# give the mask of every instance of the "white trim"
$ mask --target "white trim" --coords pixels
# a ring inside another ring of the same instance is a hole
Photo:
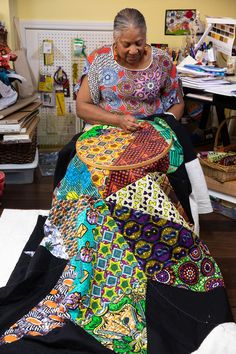
[[[236,204],[236,197],[222,193],[215,191],[209,189],[208,192],[209,190],[209,195],[223,200]]]
[[[67,21],[49,21],[51,22],[44,20],[20,20],[20,27],[22,42],[23,47],[25,47],[26,41],[25,34],[27,29],[50,30],[56,30],[81,31],[85,30],[88,31],[95,31],[93,30],[100,31],[113,31],[113,23],[111,22],[87,22]]]

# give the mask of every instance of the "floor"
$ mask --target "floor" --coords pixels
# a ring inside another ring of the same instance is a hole
[[[236,230],[236,220],[232,220],[222,215],[214,213],[200,216],[201,238],[207,243],[212,255],[215,259],[220,267],[224,277],[227,291],[235,320],[236,322]],[[5,208],[24,209],[50,209],[52,190],[52,177],[42,177],[38,168],[35,173],[34,183],[22,185],[6,185],[0,207],[0,215],[4,207]]]

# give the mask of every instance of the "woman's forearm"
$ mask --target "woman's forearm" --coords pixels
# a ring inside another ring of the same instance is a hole
[[[182,102],[175,104],[166,112],[169,113],[173,113],[177,120],[180,120],[183,115],[184,111],[184,103],[182,100]]]

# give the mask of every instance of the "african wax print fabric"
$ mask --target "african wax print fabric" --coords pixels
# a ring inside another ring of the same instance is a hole
[[[104,142],[103,138],[111,136],[107,127],[95,127],[89,132],[82,134],[77,143],[77,155],[73,158],[61,183],[55,190],[49,215],[44,224],[44,234],[40,236],[39,245],[31,250],[27,247],[27,254],[31,254],[32,258],[28,265],[23,269],[22,280],[16,294],[19,299],[16,307],[17,315],[13,305],[14,321],[6,319],[0,330],[0,353],[10,352],[24,347],[27,354],[35,347],[35,353],[53,353],[60,348],[63,353],[73,353],[73,346],[65,349],[65,343],[68,338],[68,331],[79,334],[79,339],[73,336],[73,342],[79,353],[88,354],[98,352],[152,354],[187,354],[190,346],[185,347],[181,339],[176,352],[163,342],[163,327],[158,320],[164,316],[163,295],[169,306],[168,312],[174,312],[175,306],[179,309],[175,319],[194,318],[192,309],[185,308],[184,298],[195,297],[192,301],[198,303],[198,295],[203,301],[208,292],[211,298],[220,291],[224,304],[224,315],[217,317],[218,307],[210,306],[207,312],[208,321],[214,318],[211,327],[229,318],[229,312],[225,311],[225,294],[221,292],[224,287],[224,282],[219,268],[203,241],[199,239],[178,203],[170,184],[167,189],[169,171],[175,171],[183,161],[183,151],[174,132],[157,120],[154,124],[148,123],[133,138],[123,136],[124,149],[116,149],[121,153],[114,157],[106,158],[110,163],[109,167],[117,166],[117,161],[122,161],[122,166],[128,166],[132,162],[130,150],[134,152],[135,161],[134,143],[140,153],[140,135],[143,149],[140,160],[149,152],[149,145],[145,148],[145,135],[149,141],[149,132],[156,129],[159,145],[164,149],[171,138],[172,144],[163,162],[158,165],[161,171],[153,171],[153,164],[148,165],[130,178],[121,178],[122,183],[104,192],[102,178],[95,186],[94,177],[98,170],[102,170],[101,164],[96,164],[91,168],[90,164],[96,162],[96,154],[85,147],[93,146],[94,141]],[[29,292],[29,301],[24,299],[20,290],[26,282],[29,288],[32,283],[37,286]],[[162,338],[157,346],[153,347],[152,337]],[[78,157],[86,153],[88,164]],[[48,278],[46,287],[42,286],[42,277]],[[176,299],[172,295],[181,292],[182,296]],[[107,169],[106,178],[114,171]],[[209,326],[205,329],[200,329],[206,334],[209,330]],[[154,313],[157,317],[156,326],[153,320]],[[173,344],[170,333],[168,342]],[[4,292],[11,292],[9,287]],[[116,137],[120,138],[118,129]]]
[[[138,70],[128,69],[120,65],[115,61],[112,46],[105,46],[96,50],[88,56],[82,75],[88,75],[89,88],[93,102],[107,111],[120,114],[131,114],[137,117],[142,117],[154,114],[160,114],[167,111],[172,105],[179,102],[178,93],[177,89],[179,85],[177,71],[170,57],[166,52],[151,46],[152,54],[152,60],[150,64],[147,68]],[[80,86],[80,81],[74,90],[77,92]]]

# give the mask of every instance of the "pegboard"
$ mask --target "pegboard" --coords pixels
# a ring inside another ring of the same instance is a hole
[[[38,131],[38,137],[39,145],[61,146],[66,144],[76,132],[82,131],[82,121],[77,117],[75,112],[76,104],[73,95],[73,86],[72,67],[74,63],[77,63],[78,71],[78,78],[81,74],[84,66],[85,57],[82,55],[78,57],[74,55],[73,43],[75,38],[80,38],[84,41],[85,47],[85,52],[87,55],[95,49],[103,45],[112,43],[113,34],[111,30],[88,30],[84,31],[66,30],[40,30],[38,34],[39,62],[39,73],[45,75],[53,75],[61,66],[67,75],[70,85],[70,97],[65,97],[65,102],[66,112],[65,116],[57,116],[57,112],[56,107],[46,107],[42,106],[40,114],[41,118]],[[52,40],[53,44],[54,60],[53,65],[45,65],[44,61],[43,46],[43,40]]]

